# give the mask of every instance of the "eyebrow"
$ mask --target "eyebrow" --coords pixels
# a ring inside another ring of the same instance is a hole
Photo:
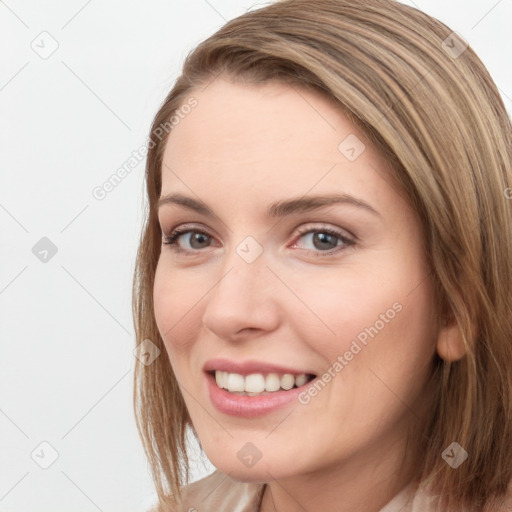
[[[377,216],[381,216],[379,212],[366,202],[349,194],[330,194],[326,195],[306,196],[279,201],[271,204],[267,210],[267,216],[274,218],[279,218],[296,213],[302,213],[328,206],[336,204],[348,204],[365,210]],[[220,219],[203,201],[178,193],[173,193],[159,197],[157,204],[157,209],[168,204],[176,204],[211,218]]]

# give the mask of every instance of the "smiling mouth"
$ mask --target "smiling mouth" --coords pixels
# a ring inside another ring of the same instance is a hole
[[[237,373],[216,370],[207,372],[213,376],[218,387],[234,394],[245,396],[261,396],[273,393],[279,391],[286,391],[304,386],[316,377],[315,375],[303,373],[299,374],[294,374],[286,373],[282,374],[269,372],[270,373],[252,373],[245,376]]]

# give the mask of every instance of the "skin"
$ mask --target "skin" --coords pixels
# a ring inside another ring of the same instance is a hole
[[[193,254],[176,253],[171,245],[162,245],[154,286],[155,318],[202,447],[215,466],[238,481],[269,482],[262,503],[263,512],[304,510],[379,511],[408,481],[408,469],[415,461],[414,441],[404,452],[408,425],[418,429],[426,415],[427,381],[434,352],[453,359],[463,356],[453,323],[438,327],[433,320],[435,307],[418,217],[392,180],[388,163],[334,103],[317,93],[275,82],[262,85],[233,84],[223,76],[204,88],[193,92],[199,103],[171,132],[164,153],[162,195],[178,192],[205,202],[220,219],[211,218],[173,203],[159,208],[159,221],[164,235],[181,225],[205,231],[210,235],[194,246],[189,233],[181,236],[178,243]],[[397,302],[402,308],[306,406],[296,402],[266,416],[247,419],[221,414],[210,403],[202,368],[207,360],[218,357],[241,361],[253,359],[307,370],[321,377],[365,328],[373,326]],[[276,219],[265,216],[268,205],[282,199],[335,193],[348,193],[370,204],[379,214],[348,204],[337,204]],[[253,263],[246,263],[235,250],[248,235],[256,239],[264,251]],[[354,133],[366,148],[353,162],[338,150],[339,143]],[[249,441],[263,454],[255,465],[247,468],[235,455]],[[327,227],[356,242],[346,245],[334,236],[327,249],[312,238]],[[405,472],[399,472],[405,451]],[[303,227],[308,234],[297,233]]]

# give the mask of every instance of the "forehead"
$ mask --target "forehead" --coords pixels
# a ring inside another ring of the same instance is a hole
[[[282,195],[285,190],[292,194],[304,194],[314,187],[316,192],[328,191],[354,193],[365,189],[369,196],[374,195],[387,177],[387,162],[371,144],[363,132],[347,118],[342,110],[329,98],[307,89],[276,82],[255,85],[237,84],[218,78],[203,89],[196,89],[190,93],[198,104],[185,115],[170,133],[164,153],[162,173],[162,194],[172,190],[186,191],[190,187],[194,193],[202,195],[213,190],[224,191],[226,198],[229,193],[242,192],[243,184],[254,193],[265,195]],[[356,155],[350,153],[346,154],[347,144],[354,147]]]
[[[274,82],[255,85],[245,84],[235,84],[218,78],[203,89],[197,89],[190,93],[197,99],[197,106],[190,111],[170,133],[166,150],[167,155],[176,160],[186,156],[187,160],[199,160],[203,159],[228,161],[285,156],[294,160],[306,155],[312,158],[333,160],[341,157],[338,147],[339,143],[350,134],[356,135],[361,141],[365,138],[364,134],[346,118],[342,111],[333,101],[320,94],[300,87]]]

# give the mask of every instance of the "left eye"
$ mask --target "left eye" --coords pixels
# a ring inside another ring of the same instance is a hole
[[[339,233],[327,230],[317,230],[313,231],[310,231],[300,236],[299,240],[301,239],[305,240],[304,249],[309,250],[315,250],[323,252],[335,249],[341,245],[347,246],[351,244],[351,240],[350,240]]]

